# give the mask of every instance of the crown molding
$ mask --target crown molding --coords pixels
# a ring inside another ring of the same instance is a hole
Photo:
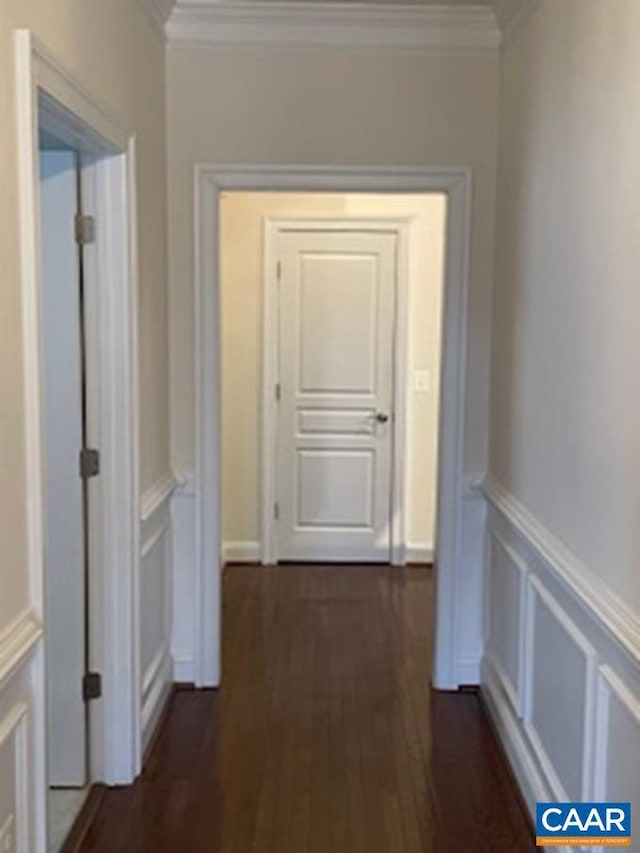
[[[138,0],[139,4],[150,23],[155,33],[163,42],[166,40],[165,27],[175,5],[174,0]]]
[[[220,0],[216,2],[192,1],[175,6],[167,23],[166,30],[169,46],[173,48],[193,48],[217,45],[246,45],[250,46],[354,48],[411,51],[448,50],[495,50],[500,46],[501,35],[493,9],[483,5],[447,6],[338,2],[266,2],[262,0]]]
[[[496,19],[502,33],[502,39],[503,45],[508,43],[517,29],[521,26],[525,19],[534,11],[538,4],[536,0],[493,0]]]

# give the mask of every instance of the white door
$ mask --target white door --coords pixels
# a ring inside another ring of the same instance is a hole
[[[396,234],[371,231],[298,230],[281,233],[279,243],[279,359],[280,397],[278,433],[277,512],[278,556],[280,560],[390,562],[390,536],[393,415],[392,409],[396,272]]]
[[[83,488],[79,470],[79,454],[83,444],[81,331],[79,260],[74,228],[78,192],[76,154],[69,151],[47,151],[40,154],[43,293],[44,428],[46,441],[46,540],[45,563],[47,600],[48,740],[49,785],[80,788],[86,781],[86,717],[81,682],[85,671],[85,573],[83,505]]]

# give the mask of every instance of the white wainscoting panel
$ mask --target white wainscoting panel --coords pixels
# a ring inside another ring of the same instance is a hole
[[[42,640],[42,630],[32,610],[28,608],[0,633],[0,661],[3,676],[0,680],[0,829],[9,832],[12,846],[7,849],[27,853],[43,850],[45,835],[45,766],[41,748],[42,724],[44,717],[44,696],[41,690],[44,652]]]
[[[28,731],[29,707],[24,701],[17,701],[0,718],[0,826],[8,835],[8,849],[27,850],[29,843],[29,826],[30,818],[27,794],[29,765],[28,758]]]
[[[640,810],[640,653],[633,636],[639,637],[640,619],[608,590],[602,591],[594,571],[581,565],[506,491],[489,480],[484,487],[488,510],[487,523],[485,625],[486,642],[482,668],[482,688],[485,701],[508,754],[533,817],[537,800],[631,800]]]
[[[485,656],[491,658],[492,664],[514,712],[520,715],[523,709],[524,642],[521,633],[523,629],[527,571],[525,563],[496,531],[490,530],[488,546],[487,584],[491,594],[487,598],[487,627]]]
[[[640,812],[640,692],[633,694],[629,688],[608,665],[600,666],[597,678],[597,718],[595,755],[594,800],[630,801],[635,838],[634,850],[640,846],[637,839],[638,816]]]
[[[593,700],[593,672],[594,650],[553,596],[536,577],[529,576],[528,581],[526,648],[525,653],[527,678],[524,723],[537,757],[546,773],[556,799],[562,801],[576,801],[587,796],[592,740],[586,736],[592,732]]]
[[[141,511],[140,600],[141,727],[143,750],[148,744],[168,698],[173,680],[173,669],[170,651],[172,623],[172,561],[173,557],[172,534],[172,519],[170,501],[175,485],[173,475],[166,475],[143,494]]]
[[[181,683],[195,683],[196,615],[195,509],[195,496],[193,474],[184,474],[178,477],[180,484],[173,496],[171,509],[173,521],[173,627],[171,645],[175,681]]]
[[[456,632],[455,643],[456,681],[462,685],[477,685],[480,681],[480,670],[483,648],[482,602],[483,596],[483,547],[486,513],[480,490],[470,490],[464,497],[462,501],[461,527],[458,546],[460,553],[458,564],[460,570],[464,570],[464,577],[458,580],[460,592],[456,599]]]

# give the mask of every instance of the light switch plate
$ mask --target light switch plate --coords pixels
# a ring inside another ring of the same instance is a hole
[[[414,393],[428,393],[430,389],[430,372],[427,370],[414,370],[412,374],[412,384]]]
[[[9,815],[0,829],[0,853],[17,853],[15,838],[14,826],[15,822],[13,813]]]

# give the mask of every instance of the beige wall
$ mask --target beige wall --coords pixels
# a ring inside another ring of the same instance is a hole
[[[465,465],[468,472],[484,471],[486,463],[488,409],[487,400],[493,249],[493,201],[497,127],[498,57],[495,53],[422,55],[401,55],[314,50],[306,52],[243,48],[170,49],[168,60],[170,231],[170,270],[172,449],[175,468],[190,471],[193,466],[193,167],[195,163],[325,165],[464,165],[472,167],[474,184],[472,222],[470,302],[472,338],[468,356],[470,397],[468,401]]]
[[[163,51],[135,1],[117,0],[101,3],[70,0],[3,0],[0,9],[0,183],[0,267],[3,276],[0,291],[0,388],[2,393],[0,435],[0,629],[27,604],[24,417],[18,216],[16,100],[13,58],[13,29],[30,27],[57,59],[81,80],[87,89],[111,109],[138,137],[138,175],[140,286],[141,410],[142,453],[141,476],[143,489],[166,471],[168,460],[167,320],[165,247],[166,243],[165,185],[166,179]]]
[[[409,326],[408,330],[409,370],[429,370],[432,380],[428,394],[411,394],[410,372],[407,376],[407,441],[406,526],[408,543],[433,547],[437,451],[441,303],[446,199],[440,195],[404,197],[370,195],[234,193],[223,195],[221,205],[223,365],[223,483],[224,540],[228,542],[260,542],[261,402],[262,386],[263,220],[269,216],[358,218],[377,217],[411,218],[409,256]]]
[[[640,333],[640,236],[640,112],[637,107],[640,76],[640,4],[635,0],[618,0],[614,5],[596,0],[543,0],[505,53],[502,73],[501,158],[492,422],[491,472],[511,493],[581,561],[603,580],[635,611],[640,613]]]

